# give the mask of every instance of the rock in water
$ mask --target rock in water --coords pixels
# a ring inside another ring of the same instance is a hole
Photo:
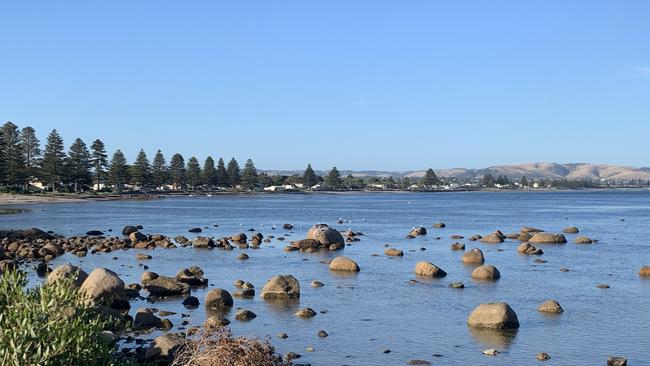
[[[384,252],[385,255],[388,256],[402,256],[404,255],[402,250],[397,249],[393,248],[387,248]]]
[[[642,277],[650,277],[650,266],[642,266],[639,272],[639,276]]]
[[[529,240],[530,243],[535,244],[563,244],[567,242],[565,236],[561,234],[556,234],[544,232],[538,232],[533,235]]]
[[[475,248],[471,250],[462,255],[462,262],[466,264],[483,264],[484,262],[484,258],[483,254],[481,250],[477,248]]]
[[[502,330],[515,329],[519,328],[519,322],[516,314],[512,308],[505,302],[497,302],[495,303],[488,303],[479,305],[470,315],[467,322],[469,326],[480,328],[486,328]]]
[[[344,256],[339,256],[330,262],[329,267],[330,270],[334,271],[355,272],[359,272],[360,268],[356,262]]]
[[[444,277],[448,274],[444,270],[429,262],[421,261],[416,264],[414,271],[416,275],[425,277],[440,278]]]
[[[579,233],[579,232],[578,228],[574,226],[570,226],[562,230],[563,233],[570,234],[574,234]]]
[[[322,247],[328,247],[328,249],[331,245],[335,245],[338,247],[344,247],[345,243],[344,239],[340,232],[336,230],[331,228],[326,224],[316,224],[308,231],[307,235],[307,239],[312,239],[318,241]]]
[[[563,309],[557,301],[553,300],[547,300],[539,306],[537,310],[541,312],[558,314],[563,312]]]
[[[291,275],[277,275],[269,280],[264,286],[261,293],[261,297],[266,300],[285,300],[298,299],[300,296],[300,284],[298,280]]]
[[[215,309],[215,310],[232,307],[234,303],[231,295],[227,290],[216,288],[209,291],[205,299],[205,307],[208,309]]]
[[[492,265],[482,265],[473,270],[471,276],[473,279],[484,280],[495,280],[500,278],[500,273],[497,268]]]
[[[622,357],[610,357],[607,362],[607,366],[627,366],[627,359]]]

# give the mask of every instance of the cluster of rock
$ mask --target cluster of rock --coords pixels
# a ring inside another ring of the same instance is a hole
[[[342,234],[337,230],[330,227],[326,224],[317,224],[310,228],[307,234],[307,238],[291,242],[285,249],[287,251],[299,250],[305,252],[318,252],[320,249],[334,251],[342,249],[345,247],[345,240]],[[349,230],[345,233],[350,242],[355,240],[353,238],[364,234],[353,232]]]

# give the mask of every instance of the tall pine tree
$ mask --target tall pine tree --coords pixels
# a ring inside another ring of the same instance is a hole
[[[340,189],[342,184],[341,180],[341,176],[340,173],[336,167],[333,167],[328,174],[325,179],[325,184],[327,189],[334,190]]]
[[[26,187],[28,186],[28,181],[34,178],[38,173],[38,168],[41,162],[41,155],[40,142],[36,135],[35,131],[32,127],[28,126],[21,130],[20,136],[23,149],[22,149],[24,156],[25,165]]]
[[[201,182],[201,169],[198,161],[196,157],[193,156],[188,159],[187,170],[187,182],[194,191],[196,188]]]
[[[218,159],[217,170],[217,181],[216,185],[219,187],[226,187],[230,185],[230,182],[228,173],[223,158]]]
[[[303,174],[302,178],[303,186],[305,189],[309,189],[314,186],[317,182],[318,180],[317,176],[311,166],[309,163]]]
[[[186,169],[184,159],[182,155],[177,153],[172,156],[169,171],[171,182],[175,189],[182,189],[185,183],[186,177]]]
[[[79,138],[77,138],[70,147],[67,158],[65,162],[65,169],[67,181],[73,183],[74,191],[84,190],[82,188],[84,184],[90,184],[92,179],[91,172],[91,156],[86,144]]]
[[[245,164],[244,168],[241,175],[241,182],[244,187],[249,190],[253,190],[257,183],[258,174],[254,164],[252,160],[248,159]]]
[[[20,132],[17,126],[11,122],[7,122],[0,128],[1,132],[1,137],[3,140],[1,153],[5,172],[4,179],[7,184],[15,187],[23,185],[26,177],[26,164],[22,142],[20,136]]]
[[[63,140],[55,128],[48,136],[43,155],[43,160],[41,173],[45,182],[52,184],[52,191],[55,193],[64,173],[64,162],[65,156]]]
[[[236,158],[231,158],[231,159],[228,164],[226,169],[228,177],[229,184],[234,188],[240,183],[241,176],[240,173],[240,168],[238,162],[234,159]]]
[[[118,149],[114,154],[111,160],[109,168],[109,175],[112,182],[114,186],[116,191],[121,192],[123,191],[124,187],[128,180],[128,171],[127,162],[125,157],[123,153]]]
[[[93,143],[91,147],[91,163],[94,169],[95,179],[96,185],[95,189],[98,190],[100,189],[101,181],[105,174],[105,171],[108,167],[108,157],[104,144],[100,139],[96,139]]]
[[[155,188],[158,188],[162,186],[166,183],[167,175],[167,168],[165,159],[163,153],[158,149],[154,158],[152,166],[152,182]]]
[[[132,174],[134,181],[136,185],[140,186],[141,189],[146,189],[151,186],[151,170],[149,161],[145,152],[142,148],[139,152],[134,164],[132,167]]]
[[[202,172],[202,177],[203,183],[209,186],[209,188],[214,188],[217,184],[217,171],[215,167],[213,158],[209,155],[205,160]]]

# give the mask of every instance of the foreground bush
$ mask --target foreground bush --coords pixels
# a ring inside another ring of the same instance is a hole
[[[248,366],[252,365],[259,366],[282,366],[287,364],[283,363],[281,357],[276,354],[274,348],[268,341],[263,341],[258,339],[242,337],[233,338],[229,329],[225,328],[207,328],[196,338],[188,340],[186,346],[176,357],[172,366]]]
[[[74,287],[72,279],[65,279],[31,289],[27,288],[26,274],[20,272],[9,271],[0,276],[0,366],[59,366],[78,365],[103,366],[114,365],[118,363],[110,358],[116,347],[101,334],[110,325],[101,319],[95,309],[84,304],[78,289]]]

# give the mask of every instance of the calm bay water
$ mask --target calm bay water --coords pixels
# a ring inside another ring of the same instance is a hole
[[[299,304],[280,306],[267,303],[258,297],[250,300],[235,299],[235,307],[230,315],[232,331],[237,335],[270,336],[278,352],[294,351],[304,355],[298,362],[316,365],[404,365],[410,359],[425,359],[436,365],[534,365],[537,352],[548,352],[552,358],[543,365],[604,365],[609,355],[627,356],[630,365],[650,365],[650,280],[642,280],[637,273],[642,265],[650,265],[650,191],[606,191],[600,192],[482,193],[395,193],[235,196],[170,198],[146,202],[124,201],[31,205],[32,213],[0,216],[1,229],[37,227],[68,236],[80,235],[91,229],[112,230],[116,236],[124,225],[143,224],[145,233],[195,237],[187,232],[192,227],[208,227],[201,235],[221,237],[255,228],[265,235],[287,235],[285,243],[275,240],[258,250],[248,249],[249,261],[236,260],[241,249],[230,251],[183,248],[147,251],[129,250],[79,258],[67,255],[57,258],[51,266],[69,262],[88,270],[100,266],[115,270],[126,283],[138,282],[142,270],[135,258],[136,252],[147,252],[154,257],[145,263],[158,274],[173,275],[180,269],[198,264],[204,271],[211,286],[193,292],[201,301],[212,286],[234,291],[233,282],[240,278],[255,284],[258,296],[265,281],[277,274],[291,274],[300,280],[302,292]],[[517,253],[518,240],[494,245],[463,240],[468,250],[477,246],[485,252],[486,264],[494,264],[503,276],[494,283],[476,283],[469,277],[473,268],[460,263],[461,252],[450,251],[451,235],[487,234],[497,229],[510,233],[528,225],[556,232],[572,224],[578,227],[582,234],[600,241],[592,245],[573,245],[574,235],[567,235],[568,245],[542,245],[544,256],[522,256]],[[285,253],[282,248],[291,240],[303,238],[310,226],[321,221],[341,230],[350,228],[365,234],[359,241],[336,253]],[[471,330],[466,325],[467,316],[479,303],[506,300],[516,312],[522,326],[514,336]],[[177,299],[151,303],[132,301],[132,314],[138,307],[147,306],[179,313],[169,318],[178,328],[182,313],[189,314],[193,324],[202,324],[206,316],[204,307],[188,311]],[[425,259],[444,269],[449,276],[438,280],[420,280],[420,285],[409,284],[415,264]],[[354,275],[334,275],[321,260],[344,254],[358,262],[362,271]],[[557,299],[566,311],[558,316],[546,316],[535,310],[546,299]],[[259,317],[247,323],[233,320],[237,306],[254,311]],[[302,307],[328,311],[309,320],[298,319],[292,313]],[[430,234],[411,240],[404,239],[411,227],[424,225]],[[382,255],[386,243],[405,252],[404,258],[390,258]],[[481,352],[490,347],[503,352],[495,357],[486,357]],[[462,281],[467,288],[460,290],[448,288],[449,282]],[[312,279],[326,283],[324,288],[310,288]],[[436,229],[430,226],[437,221],[445,222],[448,228]],[[290,232],[281,229],[283,223],[291,223],[296,227]],[[331,335],[321,340],[316,334],[322,329]],[[289,339],[276,339],[276,333],[287,332]],[[596,289],[598,283],[611,284],[611,289]],[[351,222],[341,225],[334,224],[339,217]],[[549,261],[542,264],[532,262],[539,258]],[[560,267],[570,268],[570,272],[560,272]],[[305,351],[311,345],[315,352]]]

